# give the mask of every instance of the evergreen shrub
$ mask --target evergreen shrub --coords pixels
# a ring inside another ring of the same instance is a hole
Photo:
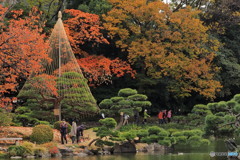
[[[32,134],[31,134],[30,138],[32,142],[36,142],[36,143],[40,144],[52,141],[53,139],[53,131],[51,127],[47,125],[38,125],[34,127],[33,130]]]

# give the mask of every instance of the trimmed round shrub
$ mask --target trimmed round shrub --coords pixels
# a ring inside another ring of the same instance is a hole
[[[190,146],[195,147],[199,147],[202,143],[201,142],[202,138],[198,136],[193,136],[188,139],[188,144],[189,142]]]
[[[143,129],[142,129],[138,131],[137,134],[137,136],[140,138],[149,136],[148,135],[148,131]]]
[[[157,126],[151,126],[153,127],[149,127],[148,130],[149,135],[156,134],[154,135],[158,135],[160,132],[165,131],[164,129],[160,128]]]
[[[210,145],[210,141],[207,139],[202,139],[201,141],[201,145]]]
[[[36,142],[36,143],[40,144],[52,141],[53,139],[53,131],[51,127],[47,125],[38,125],[34,127],[33,130],[32,134],[31,134],[30,138],[32,142]]]
[[[176,139],[177,143],[184,144],[187,142],[187,137],[185,136],[180,136],[176,137]]]
[[[123,137],[129,141],[134,139],[136,137],[136,133],[132,131],[127,132],[123,133],[122,132],[121,137]]]
[[[240,103],[240,94],[236,94],[233,99],[237,102]]]
[[[128,99],[136,101],[143,101],[147,100],[148,97],[146,95],[140,94],[134,94],[136,95],[132,95],[128,97]]]
[[[161,131],[158,135],[161,137],[167,137],[171,134],[167,131],[163,131],[165,130]]]
[[[115,103],[116,102],[118,102],[125,99],[122,97],[113,97],[112,96],[111,101]],[[110,104],[112,103],[108,100]],[[105,102],[106,103],[104,100],[101,102]],[[101,107],[101,106],[100,105],[100,107]]]
[[[105,99],[101,101],[99,105],[101,109],[107,109],[111,107],[113,103],[114,102],[110,99]]]
[[[60,124],[64,121],[58,121],[54,123],[54,129],[56,129],[60,131]],[[68,134],[71,130],[71,125],[67,122],[66,121],[68,128],[67,127],[67,132]]]
[[[174,132],[173,131],[172,136],[176,137],[183,136],[184,136],[184,132],[178,131]]]
[[[167,146],[170,147],[171,145],[171,141],[169,140],[167,140],[163,139],[165,140],[160,140],[157,142],[161,145]]]
[[[132,95],[137,94],[137,90],[136,89],[126,88],[125,89],[121,89],[118,93],[118,96],[123,97],[127,97]]]
[[[99,120],[100,123],[107,128],[111,129],[116,127],[117,123],[115,120],[116,119],[110,118],[107,118]]]

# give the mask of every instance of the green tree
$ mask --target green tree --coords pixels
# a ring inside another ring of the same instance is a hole
[[[98,107],[96,106],[96,102],[89,89],[86,90],[87,83],[85,78],[80,74],[76,72],[65,72],[59,78],[55,78],[51,76],[43,75],[37,76],[29,80],[26,84],[23,89],[18,96],[20,98],[27,98],[28,100],[24,105],[28,107],[32,111],[26,111],[25,115],[26,114],[32,117],[37,118],[41,120],[49,120],[53,116],[52,111],[53,108],[58,108],[61,103],[62,110],[62,114],[65,118],[69,119],[74,117],[79,118],[84,115],[92,114],[98,110]],[[39,114],[44,113],[46,114]]]
[[[240,119],[240,113],[239,115],[240,109],[240,94],[236,94],[231,100],[227,101],[222,101],[214,103],[210,103],[207,105],[211,111],[213,113],[208,115],[207,115],[205,119],[205,130],[207,135],[213,135],[216,137],[230,137],[234,135],[234,132],[238,137],[239,133]]]
[[[113,97],[109,99],[105,99],[100,102],[99,104],[101,111],[102,112],[109,116],[114,117],[119,115],[119,113],[121,117],[120,122],[118,126],[118,128],[122,126],[123,120],[123,114],[127,114],[133,117],[134,113],[141,112],[143,108],[152,106],[151,105],[151,101],[147,101],[147,96],[142,94],[138,94],[137,90],[129,88],[126,88],[124,89],[119,90],[118,95],[117,97]]]
[[[114,7],[103,17],[106,22],[104,25],[109,32],[110,37],[115,41],[117,46],[128,52],[128,58],[131,63],[136,65],[141,63],[141,69],[138,70],[142,73],[147,73],[148,76],[158,79],[168,79],[168,90],[178,97],[188,97],[195,93],[197,93],[207,98],[214,99],[216,93],[221,87],[220,83],[215,80],[215,76],[213,73],[219,69],[212,64],[216,51],[218,51],[219,44],[217,40],[210,37],[207,33],[208,28],[204,26],[202,21],[200,21],[197,17],[200,12],[189,7],[187,7],[176,12],[172,12],[167,4],[159,1],[136,0],[132,1],[109,0]]]
[[[78,9],[84,12],[96,14],[101,16],[101,15],[106,13],[110,10],[112,6],[110,4],[107,0],[91,0],[89,1],[84,1],[84,3],[83,3],[78,6]]]
[[[239,89],[240,85],[239,81],[240,63],[239,53],[240,47],[239,48],[240,38],[240,31],[239,26],[240,20],[240,16],[239,12],[240,4],[238,0],[216,0],[211,2],[206,11],[202,16],[202,19],[209,28],[210,32],[213,36],[217,37],[222,44],[220,50],[217,55],[215,59],[215,63],[221,68],[218,77],[219,80],[223,86],[222,90],[218,96],[223,97],[229,97],[235,94],[239,93]]]

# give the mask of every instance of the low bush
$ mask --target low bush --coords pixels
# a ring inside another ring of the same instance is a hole
[[[47,125],[38,125],[34,127],[33,130],[32,135],[31,133],[30,140],[33,142],[37,142],[35,143],[40,144],[52,141],[53,139],[53,131],[51,127]]]
[[[27,148],[23,146],[11,146],[8,148],[8,152],[10,157],[13,156],[20,156],[24,157],[28,155],[27,152],[28,154]]]
[[[34,150],[34,155],[38,157],[41,157],[48,152],[46,148],[44,147],[35,147]]]
[[[34,154],[34,150],[35,144],[34,144],[30,142],[25,142],[20,145],[26,148],[26,153],[24,153],[28,156],[33,156]]]

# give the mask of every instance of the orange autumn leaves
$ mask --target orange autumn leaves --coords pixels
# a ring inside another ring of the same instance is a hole
[[[17,91],[16,88],[18,85],[18,81],[19,77],[27,77],[30,72],[40,70],[41,66],[40,62],[44,59],[49,61],[46,51],[48,48],[48,44],[44,41],[45,35],[40,33],[43,29],[39,27],[38,23],[40,19],[39,14],[34,7],[31,12],[29,17],[21,18],[22,10],[16,11],[11,11],[12,19],[6,23],[3,21],[4,17],[2,19],[0,29],[0,67],[1,65],[0,74],[0,81],[1,79],[0,88],[0,106],[4,106],[11,103],[11,99],[4,95]],[[6,11],[6,8],[0,5],[0,11]]]
[[[183,97],[190,96],[194,91],[210,99],[214,99],[217,91],[222,87],[220,83],[214,79],[215,74],[219,69],[213,65],[213,61],[215,54],[219,47],[219,42],[211,38],[207,33],[208,28],[204,26],[198,18],[199,11],[194,10],[190,7],[187,7],[176,12],[172,12],[169,8],[168,5],[160,1],[136,0],[109,0],[113,7],[111,11],[107,14],[103,16],[106,23],[104,23],[105,28],[109,31],[112,38],[117,38],[116,45],[129,52],[128,58],[131,63],[144,62],[145,69],[148,75],[154,78],[165,78],[169,79],[168,88],[172,92],[178,97]]]
[[[103,83],[107,83],[105,84],[111,83],[112,79],[113,76],[120,77],[125,76],[123,75],[128,74],[132,77],[134,77],[136,73],[127,62],[121,60],[117,58],[118,59],[111,60],[103,56],[89,56],[85,58],[78,59],[78,62],[80,66],[84,73],[85,79],[86,77],[89,81],[90,86],[95,86],[99,85]]]
[[[120,77],[124,76],[126,74],[130,74],[131,78],[135,76],[135,72],[127,62],[123,61],[118,58],[112,60],[103,56],[90,55],[87,53],[81,50],[82,45],[86,43],[90,43],[93,45],[100,43],[104,43],[108,44],[109,42],[105,39],[100,31],[104,28],[102,26],[101,28],[99,16],[95,15],[96,14],[85,13],[79,10],[69,9],[64,11],[72,16],[72,17],[64,21],[66,32],[68,35],[69,40],[75,54],[81,54],[85,56],[84,58],[78,59],[78,63],[83,71],[84,75],[88,80],[90,86],[97,86],[103,83],[111,83],[113,76]]]

